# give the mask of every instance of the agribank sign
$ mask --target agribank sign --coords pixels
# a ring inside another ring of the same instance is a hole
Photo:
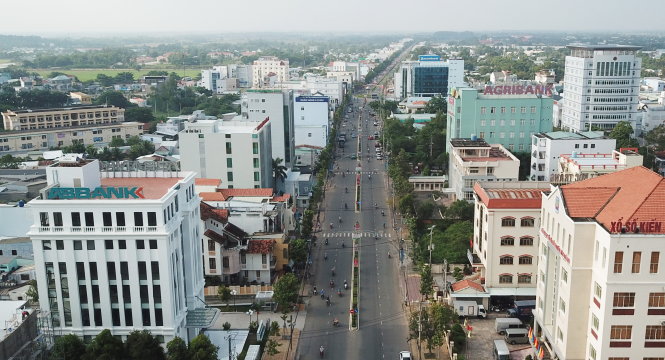
[[[498,85],[496,86],[486,86],[484,91],[484,95],[528,95],[526,94],[539,95],[552,96],[552,92],[553,88],[552,85]]]
[[[113,199],[144,199],[143,191],[143,187],[105,187],[107,188],[98,187],[93,189],[85,188],[55,187],[48,190],[48,199]]]

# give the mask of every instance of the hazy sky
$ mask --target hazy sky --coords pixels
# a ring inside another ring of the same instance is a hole
[[[86,36],[102,33],[135,33],[158,32],[181,33],[204,32],[208,33],[282,31],[325,32],[354,31],[391,32],[502,30],[617,31],[665,31],[665,0],[564,0],[554,1],[520,0],[340,0],[325,1],[283,0],[146,0],[1,0],[0,5],[0,34],[24,34]]]

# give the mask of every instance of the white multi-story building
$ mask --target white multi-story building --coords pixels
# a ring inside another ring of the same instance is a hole
[[[465,85],[464,80],[464,61],[460,59],[455,59],[441,60],[440,56],[432,55],[421,55],[418,61],[407,61],[403,62],[400,69],[395,75],[395,96],[400,99],[411,97],[421,97],[446,96],[450,89],[463,87]]]
[[[343,82],[334,77],[330,78],[312,74],[304,75],[305,80],[290,80],[282,82],[276,82],[274,86],[279,89],[287,89],[294,90],[294,93],[304,95],[312,95],[318,93],[320,93],[330,98],[330,104],[332,108],[337,107],[343,100],[346,90]]]
[[[665,214],[662,210],[662,199],[665,194],[665,178],[643,167],[634,168],[559,187],[543,197],[541,217],[537,296],[532,344],[539,343],[533,350],[548,359],[660,359],[665,353],[665,265],[662,254],[665,237]]]
[[[327,145],[329,130],[329,98],[320,94],[313,96],[295,96],[294,102],[295,142],[296,146],[307,145],[322,147]]]
[[[289,60],[281,60],[277,57],[273,56],[264,56],[254,61],[252,68],[252,88],[259,88],[264,87],[264,78],[275,75],[277,77],[277,81],[285,81],[289,79]]]
[[[565,64],[562,122],[562,127],[566,130],[576,132],[591,130],[593,126],[606,130],[612,129],[619,121],[627,121],[632,123],[636,121],[638,99],[640,84],[641,58],[635,54],[642,47],[615,45],[570,45],[571,55],[566,57]]]
[[[211,69],[203,70],[201,72],[201,79],[197,85],[212,91],[215,93],[220,94],[236,92],[238,88],[248,88],[252,86],[252,65],[234,64],[229,64],[227,65],[215,66]]]
[[[262,121],[269,117],[271,126],[270,130],[271,138],[272,154],[273,158],[280,158],[284,160],[284,165],[290,168],[294,159],[295,147],[293,103],[293,91],[289,90],[257,90],[251,89],[243,93],[241,100],[241,113],[243,121]]]
[[[492,301],[506,302],[495,298],[524,299],[534,299],[536,294],[537,262],[539,245],[538,234],[540,223],[541,193],[551,190],[548,182],[477,182],[474,187],[475,197],[473,250],[467,254],[471,265],[477,268]]]
[[[199,199],[194,190],[194,173],[168,169],[143,169],[135,162],[101,164],[96,160],[71,159],[47,167],[48,186],[40,197],[31,201],[30,205],[34,211],[34,223],[29,232],[34,251],[40,306],[50,317],[54,331],[61,334],[72,333],[89,339],[105,329],[110,329],[113,335],[124,337],[134,330],[147,330],[167,342],[176,336],[190,341],[202,328],[210,326],[213,319],[203,322],[194,321],[212,310],[204,308],[203,295],[204,282],[201,257]]]
[[[616,140],[606,137],[601,131],[575,133],[558,131],[556,132],[539,133],[532,135],[531,142],[531,161],[530,180],[535,181],[549,181],[551,176],[557,173],[559,166],[559,157],[564,154],[572,154],[573,152],[589,154],[607,154],[612,152],[616,146]]]
[[[571,154],[563,154],[559,157],[559,161],[557,173],[553,174],[550,178],[550,182],[556,185],[560,185],[587,179],[637,166],[643,166],[643,156],[639,154],[637,148],[622,148],[618,151],[614,150],[608,154],[579,154],[575,152]]]
[[[179,133],[180,161],[183,170],[197,172],[197,177],[222,179],[221,187],[227,188],[240,187],[244,188],[249,186],[257,188],[272,187],[272,156],[270,144],[270,129],[272,121],[267,119],[261,122],[257,122],[230,120],[201,120],[186,123],[185,129]]]
[[[451,149],[449,155],[449,185],[458,200],[474,201],[473,188],[476,181],[518,181],[520,160],[501,145],[497,144],[490,145],[483,138],[473,139],[467,139],[457,138],[450,141]]]

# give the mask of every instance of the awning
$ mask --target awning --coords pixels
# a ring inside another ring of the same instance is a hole
[[[536,287],[530,288],[512,288],[508,287],[506,288],[487,288],[487,289],[491,296],[536,296]]]
[[[186,328],[207,328],[211,327],[220,312],[220,310],[216,308],[207,307],[205,308],[199,308],[188,311],[186,317]]]

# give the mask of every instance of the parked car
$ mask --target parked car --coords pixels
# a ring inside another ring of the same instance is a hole
[[[506,329],[517,328],[522,328],[525,326],[520,319],[516,318],[497,318],[495,321],[495,329],[497,333],[501,335],[505,334]]]

